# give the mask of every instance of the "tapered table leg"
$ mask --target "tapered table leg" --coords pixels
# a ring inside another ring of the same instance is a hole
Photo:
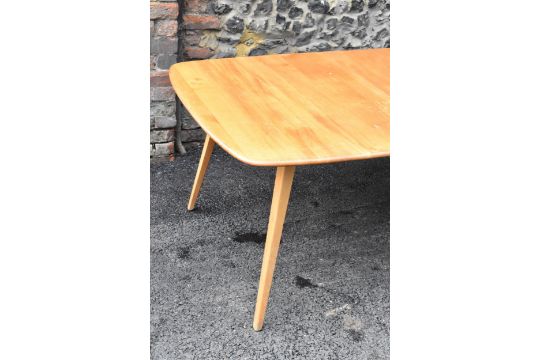
[[[207,134],[205,141],[197,171],[191,194],[188,204],[188,210],[193,210],[195,206],[205,174],[215,143],[213,139]]]
[[[285,218],[295,169],[294,166],[277,167],[273,196],[268,227],[261,272],[253,324],[254,331],[259,331],[262,329],[270,291],[275,266]]]

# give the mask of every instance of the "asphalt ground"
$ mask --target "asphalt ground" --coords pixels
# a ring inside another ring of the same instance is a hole
[[[253,332],[252,322],[274,180],[275,169],[249,166],[237,161],[216,146],[195,210],[189,213],[186,208],[200,153],[197,149],[172,161],[159,161],[151,163],[151,359],[389,359],[389,304],[390,158],[385,158],[326,165],[297,167],[263,331]]]

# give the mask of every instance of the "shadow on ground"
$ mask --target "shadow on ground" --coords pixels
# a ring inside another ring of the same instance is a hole
[[[274,178],[274,169],[246,166],[219,149],[215,149],[197,207],[193,212],[187,212],[186,207],[200,152],[195,151],[172,162],[160,162],[151,164],[151,359],[388,359],[389,355],[389,191],[390,162],[388,158],[297,168],[263,332],[255,333],[251,327]]]

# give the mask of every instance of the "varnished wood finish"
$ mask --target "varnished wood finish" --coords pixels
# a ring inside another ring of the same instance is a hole
[[[174,89],[188,110],[209,136],[234,157],[248,164],[260,166],[275,166],[317,164],[389,156],[389,49],[371,49],[299,54],[292,54],[195,61],[179,63],[171,67],[170,76]]]
[[[294,54],[208,60],[179,63],[170,68],[170,77],[175,91],[195,119],[206,132],[207,136],[188,207],[189,211],[194,207],[215,142],[236,158],[251,165],[277,167],[274,189],[253,324],[253,328],[258,332],[262,329],[296,165],[318,164],[389,156],[389,48],[302,54]]]
[[[208,165],[215,143],[211,137],[207,134],[205,141],[202,152],[194,183],[191,194],[188,204],[188,210],[193,210],[201,188]]]
[[[266,239],[262,265],[253,324],[254,331],[259,331],[262,329],[272,281],[275,266],[285,218],[293,179],[295,170],[295,166],[277,167],[277,169],[272,202]]]

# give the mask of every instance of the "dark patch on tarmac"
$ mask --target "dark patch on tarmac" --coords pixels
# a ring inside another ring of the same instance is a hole
[[[307,279],[300,276],[296,276],[295,281],[295,285],[300,288],[304,288],[309,287],[314,288],[318,287],[317,285],[312,283],[310,279]]]
[[[364,340],[365,334],[360,330],[347,330],[353,341],[360,342]]]
[[[258,244],[261,244],[265,242],[266,237],[266,233],[250,232],[246,232],[248,233],[236,233],[232,240],[239,243],[245,243],[250,242]]]
[[[176,252],[177,257],[180,259],[185,259],[189,258],[190,253],[190,249],[187,247],[179,247]]]

